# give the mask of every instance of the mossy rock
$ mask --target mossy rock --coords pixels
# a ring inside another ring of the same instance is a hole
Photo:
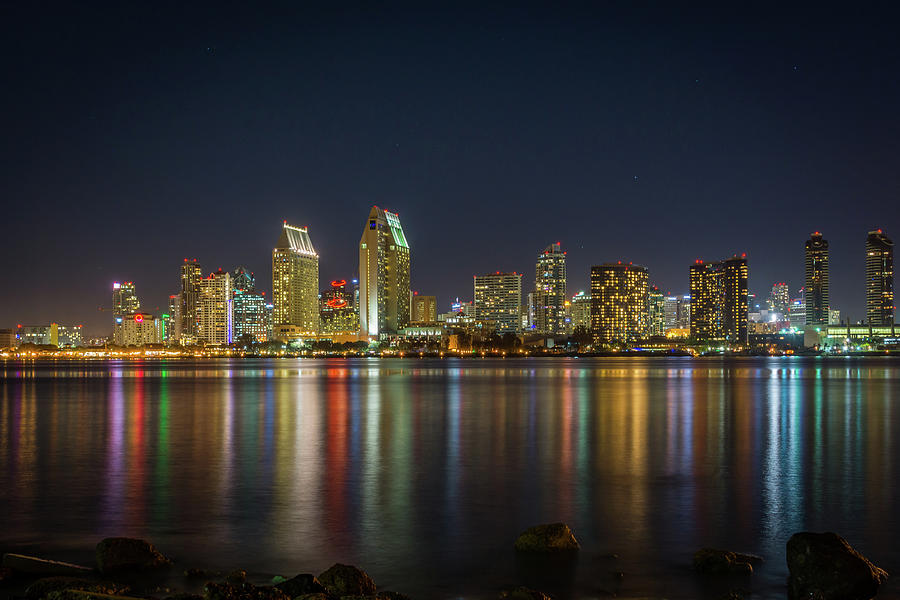
[[[522,552],[538,552],[542,553],[553,552],[557,553],[564,552],[573,552],[580,549],[580,545],[569,526],[564,523],[541,524],[530,528],[521,533],[515,542],[515,550]]]

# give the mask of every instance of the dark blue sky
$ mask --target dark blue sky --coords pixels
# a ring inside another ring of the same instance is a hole
[[[774,280],[802,285],[804,240],[815,229],[831,241],[832,305],[854,319],[864,316],[863,246],[867,230],[878,227],[900,237],[900,120],[900,47],[891,15],[874,10],[850,14],[806,12],[688,13],[650,4],[622,11],[596,5],[481,7],[478,3],[426,10],[410,5],[268,8],[147,4],[143,6],[3,7],[0,182],[5,228],[0,327],[54,321],[84,323],[92,333],[107,333],[109,318],[96,308],[108,304],[111,281],[134,280],[149,311],[177,291],[182,257],[198,257],[206,270],[244,265],[255,271],[261,288],[270,289],[270,253],[282,221],[308,226],[320,258],[321,281],[353,276],[357,268],[357,245],[371,204],[398,211],[411,246],[413,288],[438,296],[443,311],[452,296],[471,298],[473,273],[518,269],[532,286],[535,257],[546,244],[559,240],[568,251],[570,290],[585,289],[591,264],[625,259],[649,267],[652,281],[668,292],[686,292],[689,263],[748,252],[752,291],[764,296]]]

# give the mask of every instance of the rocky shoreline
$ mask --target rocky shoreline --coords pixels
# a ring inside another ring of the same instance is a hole
[[[177,565],[147,541],[133,538],[105,538],[95,548],[95,565],[91,567],[13,553],[4,554],[0,568],[0,598],[17,600],[412,600],[402,592],[380,589],[369,575],[358,567],[338,563],[317,575],[307,573],[290,576],[275,576],[271,581],[251,583],[246,572],[240,569],[225,573]],[[790,575],[783,591],[789,600],[867,600],[874,597],[889,574],[873,564],[837,534],[801,532],[793,535],[786,545],[786,559]],[[561,522],[534,526],[521,533],[513,545],[517,557],[537,567],[566,570],[573,565],[581,546],[570,528]],[[693,568],[699,577],[718,579],[739,584],[754,573],[754,565],[763,562],[763,557],[712,548],[702,548],[693,554]],[[553,596],[540,590],[519,586],[500,591],[495,597],[510,600],[551,600]],[[744,596],[740,588],[731,588],[720,600],[740,600]],[[613,591],[600,591],[601,596],[616,597]],[[623,580],[625,573],[613,572],[615,578]]]

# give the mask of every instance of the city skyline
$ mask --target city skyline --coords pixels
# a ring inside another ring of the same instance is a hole
[[[793,294],[804,280],[801,240],[820,230],[830,243],[830,304],[854,321],[865,317],[859,245],[868,230],[900,231],[894,108],[900,100],[900,59],[889,23],[843,15],[839,21],[798,12],[778,22],[664,8],[658,21],[626,8],[572,7],[549,15],[534,7],[480,9],[481,28],[470,27],[471,13],[459,8],[388,11],[381,17],[324,7],[240,14],[187,7],[174,20],[164,8],[150,16],[130,6],[109,7],[101,18],[72,6],[48,10],[21,5],[4,9],[8,21],[22,24],[3,39],[8,88],[0,114],[8,140],[0,171],[6,217],[20,237],[7,249],[6,274],[18,286],[0,299],[2,326],[21,322],[83,322],[91,332],[101,329],[111,281],[137,281],[147,311],[161,313],[171,292],[171,265],[197,255],[206,273],[243,264],[257,273],[260,289],[272,290],[267,265],[272,223],[284,220],[310,227],[322,258],[322,281],[344,278],[355,269],[355,216],[376,203],[400,214],[416,256],[410,272],[414,288],[438,298],[440,307],[465,291],[468,276],[497,270],[532,273],[534,252],[557,240],[568,250],[569,291],[588,290],[590,266],[620,259],[649,267],[652,283],[666,293],[684,293],[684,264],[746,252],[753,262],[750,290],[762,299],[773,281],[787,281]],[[451,218],[462,224],[458,235],[434,235]],[[65,51],[42,40],[66,40]],[[815,220],[798,207],[815,205]],[[126,27],[139,16],[144,28]],[[128,226],[141,213],[141,227]]]
[[[99,306],[97,312],[101,318],[93,323],[87,318],[70,320],[69,323],[77,323],[85,328],[85,337],[105,336],[111,333],[103,328],[112,327],[109,315],[112,311],[113,317],[117,316],[117,298],[121,296],[126,292],[134,296],[138,306],[144,314],[151,314],[160,318],[166,313],[171,313],[172,309],[163,302],[156,304],[151,304],[146,301],[147,296],[154,297],[163,295],[154,290],[147,291],[137,278],[127,281],[117,280],[111,283],[111,287],[106,290],[108,299],[110,289],[112,293],[112,306],[109,300]],[[201,280],[212,276],[217,272],[223,272],[223,267],[219,267],[215,270],[207,269],[202,266],[203,262],[195,258],[183,258],[181,269],[181,287],[180,291],[182,296],[189,280],[196,286],[200,285]],[[766,283],[758,281],[755,276],[758,266],[754,261],[749,281],[749,291],[751,295],[755,295],[755,303],[765,308],[767,303],[766,298],[770,297],[773,286],[785,286],[783,282]],[[806,276],[803,272],[805,258],[809,251],[799,252],[798,268],[800,281],[797,285],[789,284],[790,293],[793,298],[802,291],[806,283]],[[593,261],[585,278],[589,281],[585,286],[568,284],[568,292],[565,296],[569,299],[580,292],[590,293],[590,270],[597,266],[604,264],[604,261]],[[282,236],[274,250],[269,250],[270,258],[284,242],[286,231],[298,232],[302,234],[309,244],[308,226],[300,228],[288,225],[287,220],[282,220]],[[690,296],[690,277],[687,273],[687,267],[694,267],[688,264],[685,268],[684,284],[682,288],[669,289],[659,288],[660,293],[664,296],[679,295]],[[437,298],[436,313],[442,313],[451,305],[454,298],[462,298],[471,302],[475,299],[457,295],[445,299],[435,294],[428,294]],[[534,283],[523,276],[520,305],[524,308],[528,307],[529,297]],[[867,287],[862,274],[867,268],[865,262],[866,256],[863,256],[863,263],[857,273],[859,281],[857,292],[864,297],[863,304],[863,311],[865,312],[865,297],[867,293]],[[44,320],[12,319],[17,323],[33,325],[43,323],[67,323],[64,319],[49,318]],[[327,279],[316,272],[317,283],[317,297],[328,290]],[[889,232],[882,229],[867,232],[867,237],[860,246],[868,252],[868,244],[872,233],[876,232],[885,239],[889,239]],[[649,282],[651,286],[658,287],[654,276],[654,272],[651,266],[642,265],[649,274]],[[226,273],[233,269],[237,272],[247,269],[241,265],[252,261],[240,261],[230,268],[224,268]],[[551,242],[539,255],[544,256],[548,248],[565,248],[565,244],[558,242]],[[410,284],[410,291],[416,294],[428,291],[416,286],[416,282],[411,279]],[[842,321],[852,318],[851,322],[864,321],[865,315],[853,318],[841,311]],[[180,296],[165,294],[166,298],[170,299],[177,298],[184,312],[184,304]],[[372,207],[372,212],[378,210],[382,213],[389,213],[396,219],[399,215],[377,207]],[[809,234],[812,238],[822,238],[822,232],[816,231]],[[253,270],[249,270],[254,279],[255,287],[258,278]],[[693,264],[715,262],[696,259]],[[140,293],[135,294],[135,285],[140,286]],[[316,263],[321,262],[321,257],[316,255]],[[841,310],[831,302],[831,308]],[[570,283],[571,270],[566,276]],[[343,271],[357,273],[351,268]],[[568,251],[561,253],[568,258]],[[181,332],[177,332],[175,337],[180,337]],[[769,295],[765,294],[765,289],[769,289]],[[318,320],[318,309],[314,316]],[[316,253],[310,245],[310,252]],[[575,274],[576,279],[582,274]],[[315,304],[318,308],[318,297]],[[10,325],[0,324],[1,327]],[[410,320],[412,314],[410,309]],[[745,253],[744,257],[749,258]],[[806,241],[808,244],[809,236]]]

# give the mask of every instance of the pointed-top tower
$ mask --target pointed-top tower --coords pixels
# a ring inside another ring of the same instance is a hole
[[[285,221],[279,238],[272,253],[273,283],[274,325],[293,325],[308,333],[317,333],[319,324],[318,317],[319,257],[312,244],[307,228],[288,225]]]
[[[410,250],[397,214],[373,205],[366,222],[359,246],[359,309],[361,335],[373,336],[394,333],[408,325],[410,317]]]

